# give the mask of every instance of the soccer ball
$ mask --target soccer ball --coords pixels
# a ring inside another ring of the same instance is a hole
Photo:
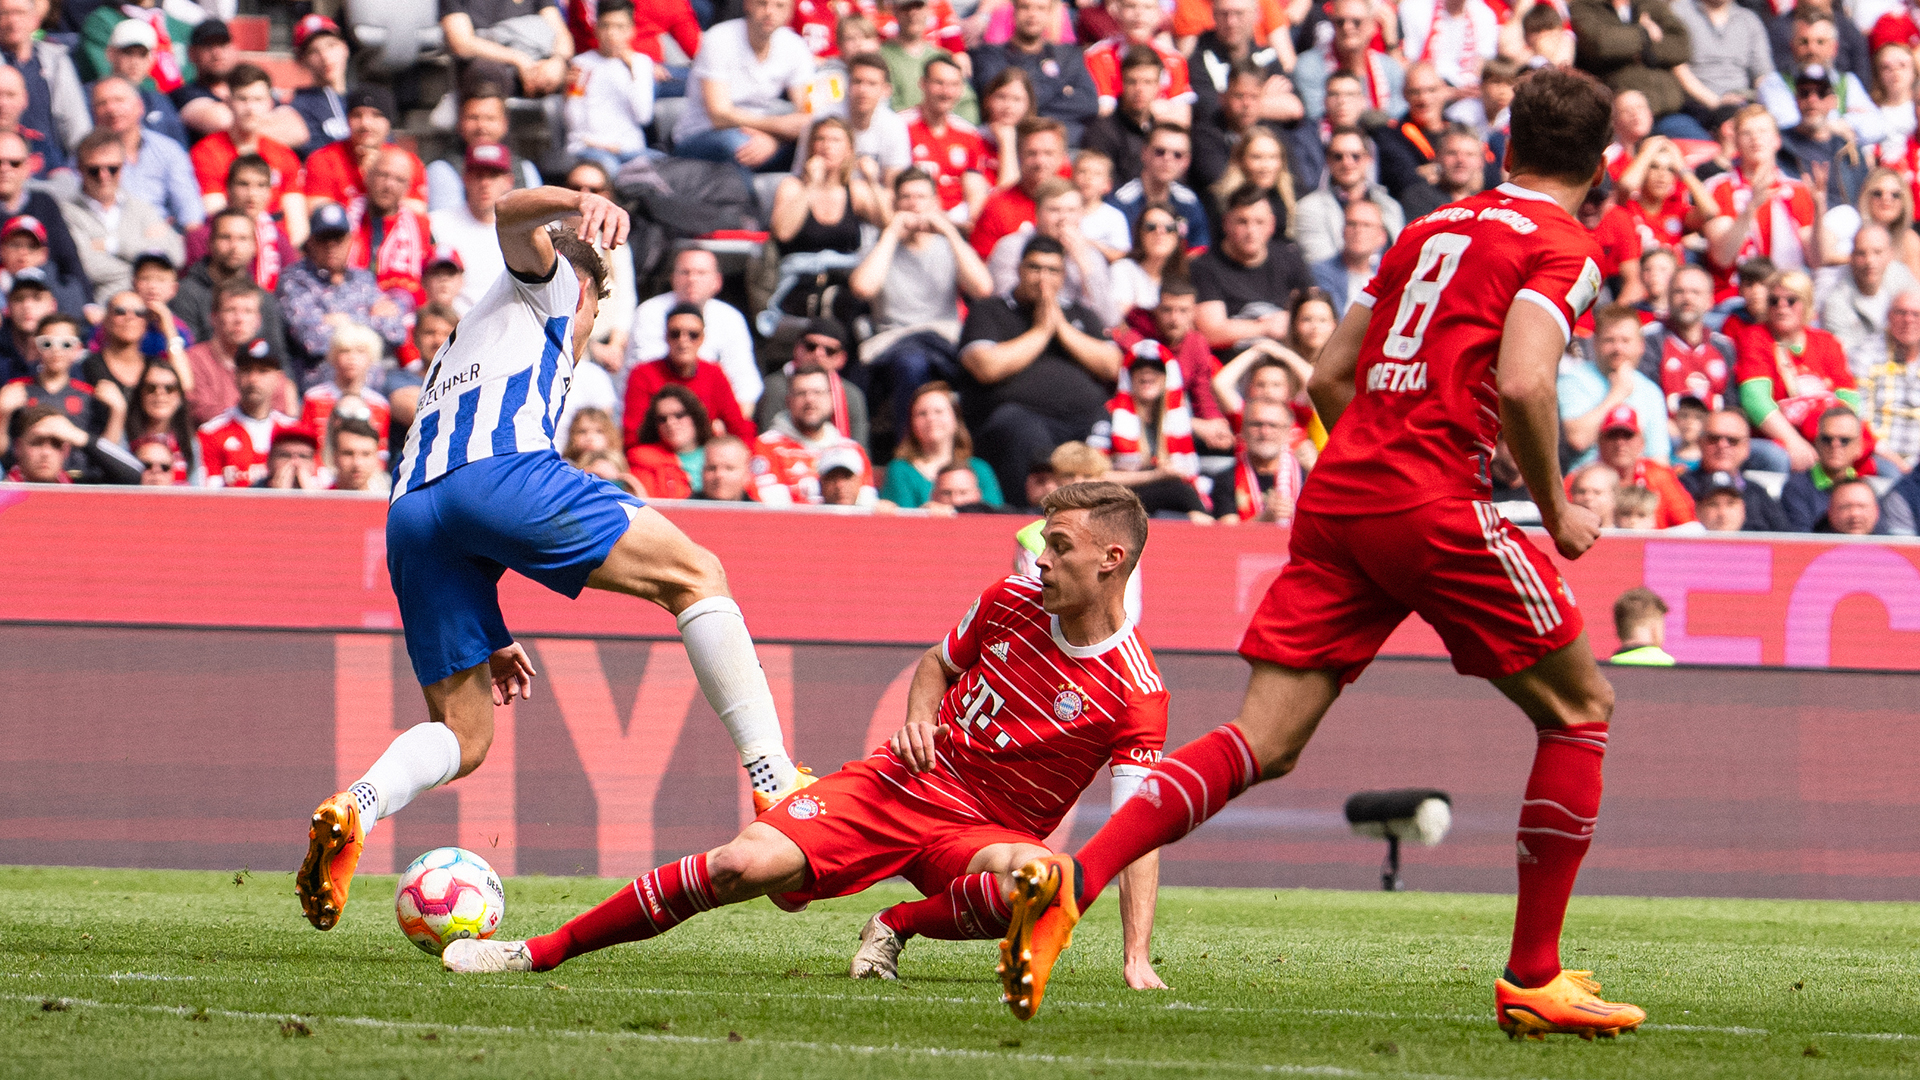
[[[425,951],[438,957],[448,942],[463,938],[491,938],[504,916],[504,889],[498,876],[486,861],[471,851],[455,847],[441,847],[422,854],[410,864],[400,878],[394,901],[399,926],[408,939]]]

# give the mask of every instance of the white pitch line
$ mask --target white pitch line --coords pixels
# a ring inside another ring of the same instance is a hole
[[[1421,1014],[1337,1008],[1300,1008],[1205,1005],[1174,1001],[1161,1005],[1069,1000],[1051,1002],[1054,1009],[1125,1009],[1139,1013],[1156,1009],[1205,1013],[1281,1015],[1453,1023],[1481,1025],[1489,1018],[1478,1014]],[[650,987],[567,987],[565,993],[639,996],[751,998],[881,1004],[945,1004],[965,1006],[995,1005],[990,997],[909,996],[904,985],[897,996],[721,990]],[[87,979],[113,981],[196,981],[272,985],[263,979],[234,976],[169,975],[143,972],[58,974],[41,972],[0,973],[3,977],[37,979]],[[1756,1027],[1657,1023],[1644,1023],[1641,1030],[1769,1038],[1774,1030]],[[1920,1034],[1895,1032],[1827,1032],[1803,1033],[1810,1036],[1892,1041],[1920,1041]],[[445,983],[392,980],[365,984],[372,987],[441,988]],[[487,984],[492,990],[547,991],[546,983],[518,982]]]
[[[1328,1065],[1307,1065],[1099,1058],[1033,1053],[1010,1053],[962,1048],[862,1045],[751,1038],[739,1041],[761,1047],[812,1052],[834,1052],[867,1056],[892,1054],[1075,1066],[1186,1071],[1228,1070],[1254,1074],[1347,1077],[1398,1076],[1421,1080],[1473,1080],[1444,1074],[1371,1072]],[[56,1001],[67,1007],[110,1009],[187,1017],[201,1015],[246,1021],[313,1021],[387,1030],[446,1032],[469,1035],[599,1038],[660,1044],[725,1046],[735,1044],[732,1038],[654,1034],[639,1032],[450,1024],[322,1014],[271,1013],[149,1004],[106,1002],[74,998],[8,994],[0,999],[24,1002]]]

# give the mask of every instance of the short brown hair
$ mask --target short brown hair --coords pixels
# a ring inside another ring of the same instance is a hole
[[[1626,638],[1632,629],[1657,617],[1663,618],[1669,613],[1669,606],[1655,593],[1646,587],[1635,587],[1621,594],[1615,603],[1613,612],[1617,638]]]
[[[599,299],[605,300],[610,294],[608,264],[595,246],[579,237],[575,231],[560,223],[549,227],[548,234],[557,255],[567,259],[584,288],[591,284]]]
[[[1518,82],[1510,109],[1509,170],[1515,174],[1529,174],[1574,182],[1587,182],[1598,168],[1612,137],[1612,94],[1603,83],[1583,72],[1548,67],[1535,71]]]
[[[1016,148],[1025,146],[1036,134],[1051,133],[1056,135],[1065,143],[1069,142],[1066,127],[1059,121],[1039,115],[1030,115],[1019,122],[1016,128]]]
[[[1608,304],[1598,309],[1594,315],[1594,330],[1596,335],[1602,333],[1614,324],[1625,321],[1631,321],[1638,325],[1640,321],[1638,310],[1622,304]]]
[[[234,298],[253,297],[259,299],[264,309],[265,303],[264,293],[250,277],[239,276],[216,287],[212,297],[212,310],[218,312],[226,302]]]
[[[1118,538],[1126,551],[1128,567],[1136,564],[1148,537],[1148,516],[1140,500],[1129,488],[1107,481],[1070,483],[1049,493],[1042,501],[1042,508],[1048,516],[1070,510],[1087,510],[1092,525]]]

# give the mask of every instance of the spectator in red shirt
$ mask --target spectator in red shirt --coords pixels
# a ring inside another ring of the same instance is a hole
[[[0,454],[6,451],[9,439],[20,434],[19,411],[42,404],[54,407],[90,433],[117,443],[123,438],[127,401],[117,385],[96,386],[71,378],[72,368],[86,355],[79,317],[56,311],[39,320],[29,359],[37,365],[32,378],[17,378],[0,389]]]
[[[688,0],[633,0],[633,51],[645,54],[653,61],[657,83],[655,98],[684,96],[687,67],[683,65],[668,70],[660,41],[661,35],[669,35],[689,59],[697,54],[701,38],[701,22]],[[567,21],[578,54],[597,49],[600,43],[596,32],[597,4],[592,0],[573,0],[567,6]],[[712,12],[711,0],[702,0],[702,6],[710,17]]]
[[[985,260],[999,240],[1036,217],[1035,193],[1042,182],[1062,175],[1067,162],[1067,138],[1065,126],[1058,121],[1043,117],[1030,117],[1020,122],[1016,130],[1019,177],[1017,184],[991,194],[981,209],[970,238],[975,251]]]
[[[1857,413],[1863,408],[1856,384],[1837,339],[1823,330],[1809,326],[1813,293],[1811,278],[1802,271],[1779,271],[1767,280],[1766,319],[1739,338],[1735,378],[1741,405],[1755,429],[1785,448],[1794,471],[1808,470],[1819,460],[1810,438],[1821,414],[1833,404],[1845,404]]]
[[[274,298],[241,276],[220,285],[213,295],[209,338],[188,348],[186,354],[192,377],[187,404],[195,425],[205,424],[235,406],[241,398],[235,358],[242,348],[263,336],[272,341],[272,335],[263,326],[264,313]],[[272,403],[272,407],[290,415],[298,414],[299,404],[290,382],[283,382],[279,396]]]
[[[859,455],[863,464],[859,504],[871,505],[877,498],[870,465],[858,443],[841,434],[832,422],[833,407],[827,370],[814,362],[801,363],[789,377],[785,395],[786,409],[778,414],[769,429],[756,441],[752,466],[758,500],[771,505],[820,504],[823,500],[819,479],[821,459],[827,452],[843,449]]]
[[[273,431],[296,424],[296,419],[275,406],[288,391],[283,359],[265,338],[257,338],[233,354],[239,398],[236,404],[198,428],[206,487],[246,487],[265,479]]]
[[[698,490],[705,469],[704,448],[713,435],[712,424],[700,399],[687,387],[671,383],[660,388],[646,405],[636,441],[628,446],[625,457],[636,480],[648,495],[657,498],[688,498]]]
[[[667,357],[636,365],[629,376],[624,399],[628,404],[623,425],[626,446],[635,446],[639,441],[643,410],[635,407],[651,401],[661,388],[670,384],[684,386],[701,402],[703,409],[718,429],[711,433],[728,433],[745,440],[757,438],[758,428],[744,416],[727,375],[717,364],[700,359],[699,352],[705,341],[705,323],[700,307],[683,303],[675,306],[666,318]]]
[[[365,84],[348,90],[344,102],[347,112],[348,137],[322,146],[307,158],[304,169],[303,192],[311,210],[326,201],[338,202],[347,209],[351,220],[358,221],[366,191],[366,175],[384,149],[399,149],[413,161],[412,181],[404,197],[409,208],[425,214],[428,205],[425,167],[412,152],[389,143],[396,107],[390,90],[377,84]]]
[[[1640,235],[1632,215],[1625,209],[1611,202],[1612,184],[1604,183],[1589,190],[1577,214],[1581,224],[1591,233],[1601,249],[1599,268],[1601,279],[1613,289],[1615,303],[1630,306],[1645,299],[1646,294],[1640,278],[1639,260],[1642,248]]]
[[[297,423],[289,426],[278,427],[272,432],[266,467],[266,478],[251,486],[278,489],[314,491],[326,490],[331,485],[320,464],[320,440],[311,427]]]
[[[259,155],[271,168],[270,182],[272,189],[267,211],[282,215],[291,241],[297,247],[305,240],[307,216],[303,167],[294,151],[262,133],[276,106],[269,74],[252,64],[240,64],[228,75],[228,103],[234,118],[232,129],[207,135],[196,144],[190,154],[208,215],[227,206],[225,187],[230,166],[245,153]]]
[[[378,333],[365,325],[350,324],[336,327],[329,342],[326,363],[314,372],[315,383],[304,393],[301,423],[317,432],[325,429],[330,417],[338,410],[343,414],[369,417],[376,430],[387,431],[390,419],[390,407],[385,396],[369,385],[369,377],[382,356],[384,344]]]
[[[1630,404],[1624,404],[1612,410],[1604,420],[1598,438],[1598,461],[1612,468],[1624,484],[1637,485],[1651,490],[1659,499],[1654,528],[1663,529],[1696,520],[1693,498],[1680,484],[1674,468],[1644,456],[1646,444],[1637,413]]]

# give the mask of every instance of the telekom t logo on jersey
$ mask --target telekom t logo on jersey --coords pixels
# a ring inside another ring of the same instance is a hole
[[[975,731],[982,738],[988,738],[997,747],[1006,747],[1011,738],[992,723],[992,718],[1005,706],[1005,699],[981,679],[976,686],[962,697],[961,704],[965,710],[960,717],[960,725],[964,730]],[[993,734],[989,736],[989,729],[993,729]]]

